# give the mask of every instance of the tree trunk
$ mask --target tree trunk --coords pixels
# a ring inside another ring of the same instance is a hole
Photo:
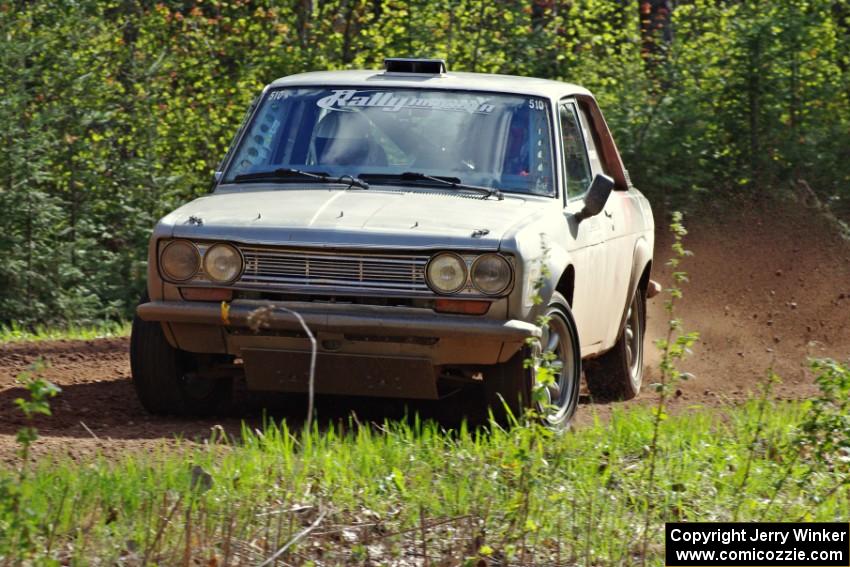
[[[749,122],[749,131],[750,175],[753,189],[758,192],[760,187],[759,180],[761,146],[759,132],[759,119],[761,96],[760,90],[761,86],[760,76],[761,58],[761,36],[757,34],[749,44],[749,67],[747,75],[747,91]]]
[[[308,47],[309,35],[309,24],[312,17],[313,9],[313,0],[299,0],[299,8],[297,16],[298,26],[298,33],[299,39],[302,49],[306,49]]]
[[[351,48],[353,29],[353,19],[356,0],[347,0],[345,12],[345,23],[341,58],[344,65],[351,63],[352,59]]]
[[[673,8],[671,0],[638,0],[641,43],[641,54],[648,70],[653,71],[666,60],[668,48],[673,39],[671,21]]]

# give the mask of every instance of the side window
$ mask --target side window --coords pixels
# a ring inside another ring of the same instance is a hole
[[[587,143],[589,159],[594,172],[603,173],[608,174],[608,169],[604,161],[604,157],[600,152],[600,144],[598,135],[588,112],[584,105],[580,105],[580,110],[581,120],[583,127],[584,137]]]
[[[560,117],[568,199],[583,195],[591,183],[592,176],[586,148],[580,125],[574,104],[565,104],[560,106]]]

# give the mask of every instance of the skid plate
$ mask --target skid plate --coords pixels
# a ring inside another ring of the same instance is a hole
[[[330,394],[423,399],[437,399],[436,374],[430,359],[422,358],[396,357],[379,357],[350,354],[319,352],[316,364],[315,391],[320,394]],[[250,390],[293,392],[308,392],[310,353],[301,351],[268,349],[243,349],[242,354],[247,384]]]

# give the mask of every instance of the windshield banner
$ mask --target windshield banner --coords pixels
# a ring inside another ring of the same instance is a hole
[[[402,109],[413,109],[436,110],[466,112],[472,114],[490,114],[494,109],[494,105],[488,103],[488,97],[468,95],[460,95],[450,98],[445,96],[424,98],[419,96],[400,96],[390,91],[376,91],[334,90],[332,94],[318,100],[317,105],[322,108],[330,110],[345,111],[349,109],[369,107],[380,108],[385,111],[396,112]]]

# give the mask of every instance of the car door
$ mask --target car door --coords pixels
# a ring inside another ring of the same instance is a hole
[[[599,216],[602,230],[600,261],[605,263],[604,280],[600,280],[600,298],[604,298],[604,316],[603,349],[613,345],[619,333],[623,311],[626,305],[634,250],[634,231],[630,230],[633,225],[631,196],[628,190],[613,190],[602,212]],[[585,102],[581,102],[577,107],[583,135],[587,146],[590,165],[593,175],[610,173],[600,149],[600,136],[595,130]]]
[[[601,245],[608,236],[609,226],[602,214],[577,222],[576,215],[584,206],[584,200],[593,177],[593,173],[576,102],[568,98],[559,104],[559,117],[565,186],[564,195],[564,212],[571,238],[566,247],[571,253],[575,271],[572,311],[578,327],[582,357],[598,351],[607,331],[606,305],[607,301],[605,286],[599,284],[606,281],[608,268]]]

